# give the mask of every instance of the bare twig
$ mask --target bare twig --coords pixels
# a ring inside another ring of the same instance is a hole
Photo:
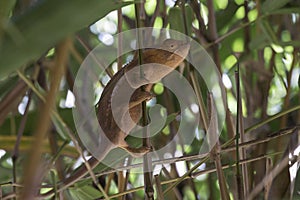
[[[210,93],[208,96],[208,115],[210,120],[209,129],[207,130],[208,138],[209,143],[215,144],[213,148],[211,149],[210,156],[214,161],[216,168],[217,175],[220,188],[221,198],[221,199],[225,200],[229,200],[230,199],[229,194],[227,187],[226,181],[222,167],[221,159],[220,156],[220,152],[221,150],[219,141],[218,137],[217,118],[215,105],[214,103],[212,94]]]
[[[16,170],[17,160],[19,156],[19,147],[21,140],[22,137],[24,132],[26,122],[27,122],[28,115],[28,111],[30,106],[31,100],[31,96],[32,92],[30,89],[27,96],[28,98],[28,99],[24,114],[20,123],[19,129],[18,132],[14,149],[12,157],[13,165],[13,183],[16,183],[17,181],[17,177]],[[13,187],[13,192],[16,193],[16,187]]]
[[[101,64],[101,60],[94,54],[91,48],[89,48],[87,44],[78,36],[76,37],[77,39],[80,43],[86,50],[89,53],[91,53],[91,55],[94,60],[97,64],[97,66],[102,67],[105,65]],[[105,68],[105,71],[110,78],[114,75],[113,74],[112,71],[107,68]]]
[[[255,187],[251,192],[248,197],[250,200],[255,198],[261,191],[264,187],[266,183],[268,183],[272,182],[275,177],[283,170],[285,169],[285,168],[289,163],[289,154],[287,154],[276,166],[271,172],[267,174],[259,184],[255,186]],[[298,156],[293,156],[293,157],[290,162],[292,166],[295,162],[299,162],[300,161],[300,157]]]
[[[242,112],[241,107],[242,109],[241,103],[240,86],[239,69],[239,65],[238,68],[235,74],[236,79],[237,97],[237,105],[236,130],[236,170],[236,180],[238,191],[238,199],[243,199],[243,193],[244,195],[243,188],[242,179],[240,171],[240,166],[239,162],[240,158],[239,151],[240,130],[241,132],[240,120],[242,120]]]
[[[0,103],[0,125],[3,123],[7,116],[9,112],[11,112],[19,103],[22,99],[27,89],[27,87],[26,83],[23,82],[25,81],[19,80],[14,88],[3,97]]]

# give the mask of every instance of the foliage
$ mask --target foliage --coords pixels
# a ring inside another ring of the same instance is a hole
[[[299,156],[300,86],[299,48],[300,44],[300,6],[298,1],[288,0],[227,0],[223,1],[211,0],[179,0],[175,1],[151,0],[144,1],[82,0],[35,0],[28,1],[0,0],[0,183],[1,189],[0,198],[6,199],[13,198],[17,195],[25,195],[22,187],[28,176],[33,184],[39,184],[38,193],[46,199],[53,197],[67,199],[95,199],[103,197],[133,199],[145,199],[145,193],[152,195],[149,191],[144,192],[144,185],[149,188],[154,186],[143,180],[143,174],[129,173],[137,167],[123,166],[127,174],[106,168],[101,164],[94,169],[101,187],[96,187],[90,177],[79,180],[75,185],[60,190],[62,180],[74,171],[74,166],[83,165],[81,156],[83,147],[79,141],[69,103],[72,98],[74,78],[83,60],[91,50],[111,35],[134,28],[138,22],[141,27],[169,28],[186,34],[201,44],[213,59],[221,75],[226,93],[226,122],[219,142],[209,155],[196,155],[202,143],[201,136],[205,131],[200,125],[206,124],[202,118],[196,133],[197,137],[190,146],[182,146],[179,140],[170,151],[172,156],[184,155],[180,158],[171,160],[163,159],[153,164],[165,164],[163,169],[153,179],[155,191],[154,196],[158,199],[245,199],[298,199],[300,188]],[[161,133],[152,138],[152,145],[159,148],[172,139],[178,128],[177,118],[179,105],[174,96],[160,83],[154,86],[157,93],[156,102],[166,106],[168,114],[167,123]],[[195,91],[199,93],[208,111],[211,109],[207,90],[200,75],[193,76],[193,68],[186,63],[179,70],[191,83]],[[31,173],[29,167],[34,159],[34,155],[38,156],[34,164],[37,170]],[[239,145],[234,143],[236,133],[240,136]],[[101,83],[105,81],[106,77],[101,77]],[[122,15],[116,15],[121,9]],[[43,181],[37,180],[42,175]],[[101,190],[103,186],[106,195]],[[118,26],[120,19],[122,24]]]

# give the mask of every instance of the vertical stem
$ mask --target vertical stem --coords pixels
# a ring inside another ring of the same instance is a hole
[[[145,195],[146,193],[145,199],[154,199],[154,193],[152,175],[152,161],[150,156],[149,158],[147,154],[145,154],[143,158],[143,163],[144,179],[145,187],[144,185]],[[137,34],[138,54],[138,62],[140,67],[143,63],[143,56],[142,52],[141,45],[143,41],[143,37],[142,33],[139,29]],[[142,125],[145,127],[148,123],[148,117],[146,109],[146,101],[142,102]],[[135,8],[136,22],[137,28],[141,28],[140,15],[140,11],[142,3],[140,4],[135,4]],[[149,131],[148,129],[144,129],[143,136],[143,146],[147,147],[151,147],[149,136]],[[143,76],[143,68],[141,66],[140,70],[140,75]]]
[[[31,101],[32,92],[33,91],[29,90],[28,95],[28,101],[25,110],[24,114],[20,123],[20,128],[19,126],[16,142],[14,147],[13,156],[12,154],[13,168],[13,183],[15,184],[17,181],[16,166],[17,168],[17,160],[19,156],[19,147],[21,140],[22,137],[24,132],[26,121],[27,123],[28,112]],[[17,193],[15,185],[13,188],[13,192],[16,193]]]
[[[214,9],[213,0],[209,0],[207,1],[208,15],[208,28],[210,36],[209,40],[213,41],[214,45],[212,47],[214,61],[220,73],[221,75],[222,73],[220,56],[218,50],[218,43],[216,42],[218,39],[218,33],[216,23],[215,13]],[[224,174],[224,173],[221,167],[222,165],[220,155],[220,147],[219,140],[217,140],[217,141],[214,148],[212,148],[211,153],[214,157],[215,165],[217,169],[217,174],[221,192],[221,198],[224,199],[230,199],[229,194],[229,192],[227,188],[226,180]],[[213,122],[213,118],[211,118],[210,127]],[[218,134],[213,131],[209,134],[213,133],[214,134]],[[210,107],[214,109],[214,105]]]
[[[239,65],[235,74],[236,83],[237,93],[237,109],[236,128],[236,176],[238,192],[238,199],[242,199],[243,197],[243,186],[241,178],[240,170],[240,166],[239,158],[240,160],[239,153],[239,147],[240,129],[240,123],[241,107],[240,88],[239,69]]]
[[[221,149],[220,144],[218,139],[217,130],[216,108],[213,100],[213,96],[212,93],[209,93],[208,98],[208,117],[210,120],[209,128],[207,131],[208,136],[208,141],[216,142],[213,148],[211,149],[210,154],[211,157],[214,161],[216,167],[216,171],[218,179],[220,189],[221,199],[224,200],[228,200],[230,199],[229,194],[227,187],[226,181],[222,167],[221,159],[220,155]]]
[[[240,93],[240,89],[239,68],[240,68],[238,64],[238,71],[236,75],[237,84],[237,92],[238,108],[237,112],[238,114],[237,119],[239,120],[237,123],[237,128],[239,128],[239,133],[237,129],[237,132],[235,133],[239,134],[240,138],[240,142],[243,143],[245,142],[245,133],[244,128],[243,113],[241,97]],[[246,163],[245,163],[241,165],[242,167],[242,176],[244,180],[243,181],[243,192],[242,190],[243,198],[247,199],[246,198],[249,191],[249,181],[247,165]],[[241,150],[241,157],[239,158],[237,157],[238,162],[240,160],[238,159],[245,160],[246,158],[246,152],[245,148],[242,147]],[[239,121],[239,125],[238,123]]]
[[[186,15],[185,4],[184,2],[180,2],[180,4],[179,5],[182,11],[182,16],[183,20],[184,30],[186,36],[189,36],[190,34],[187,27],[188,27]],[[197,196],[197,193],[195,184],[193,180],[192,179],[187,181],[189,184],[193,192],[194,197],[196,200]],[[186,66],[190,72],[191,71],[194,73],[189,73],[195,75],[194,70],[195,69],[191,70],[190,62],[189,64],[187,61]],[[185,162],[185,164],[188,170],[191,168],[190,164],[187,162]],[[188,53],[188,60],[192,60],[190,53]],[[193,79],[195,84],[199,86],[198,81],[196,84],[195,79]],[[200,106],[202,111],[204,112],[204,107]],[[199,95],[199,99],[203,98],[202,97],[202,95]],[[183,152],[183,155],[185,155],[185,152]],[[185,39],[187,40],[189,39]],[[185,41],[187,42],[189,41]],[[195,78],[194,76],[193,78]],[[184,149],[183,147],[182,149]],[[203,104],[203,101],[202,102]]]

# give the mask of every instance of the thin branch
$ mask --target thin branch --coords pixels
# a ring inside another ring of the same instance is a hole
[[[239,64],[237,70],[235,73],[237,96],[237,108],[236,127],[236,180],[238,191],[238,199],[242,199],[244,195],[243,194],[243,188],[242,179],[240,171],[240,161],[239,148],[240,132],[241,128],[240,124],[240,120],[242,120],[242,112],[241,108],[242,108],[241,104],[240,85],[239,68]]]
[[[255,187],[249,195],[249,200],[254,199],[263,189],[266,183],[268,183],[272,182],[275,177],[283,170],[284,170],[289,163],[290,162],[291,164],[289,165],[293,165],[295,163],[300,161],[300,157],[298,156],[293,156],[293,157],[290,161],[289,156],[289,154],[287,154],[276,166],[271,172],[267,174],[259,184],[255,186]]]
[[[152,159],[146,153],[143,157],[143,163],[144,179],[145,199],[154,199],[154,192],[152,176]],[[143,58],[142,49],[141,50],[143,40],[143,36],[141,31],[137,31],[138,57],[138,63],[140,67],[141,65],[141,72],[140,70],[141,78],[144,74],[142,66],[143,62]],[[140,15],[145,13],[140,13],[140,9],[144,8],[144,3],[143,1],[140,3],[136,3],[135,6],[136,26],[139,28],[143,27],[142,20],[144,19],[144,15]],[[148,116],[147,114],[146,101],[142,102],[142,124],[145,128],[148,123]],[[146,127],[143,131],[143,146],[147,147],[151,147],[149,135],[149,131]]]
[[[298,105],[296,106],[291,108],[278,113],[272,116],[265,120],[253,125],[253,126],[248,127],[250,128],[245,129],[245,133],[248,133],[268,123],[285,115],[294,111],[299,110],[300,110],[300,105]]]
[[[16,183],[17,181],[17,176],[16,172],[17,166],[17,160],[19,156],[19,148],[22,136],[23,136],[24,131],[26,122],[27,122],[28,114],[29,109],[32,97],[32,92],[30,89],[27,96],[28,98],[28,99],[24,114],[21,120],[20,125],[18,131],[18,132],[14,149],[12,157],[13,165],[13,183]],[[13,187],[13,192],[16,193],[16,187]]]
[[[182,181],[183,180],[191,179],[203,174],[208,174],[216,172],[216,168],[209,168],[207,169],[192,173],[193,174],[188,175],[183,178],[182,177],[171,179],[165,181],[161,181],[161,186],[169,184],[175,184]],[[136,192],[143,189],[143,185],[139,187],[133,188],[125,191],[121,193],[114,194],[108,197],[111,198],[115,198],[126,195],[131,193]],[[254,158],[243,160],[240,161],[240,164],[245,164],[258,161],[258,160],[265,159],[268,157],[271,157],[277,154],[268,154],[266,155],[256,156],[258,157]],[[222,164],[222,169],[228,169],[234,167],[234,165],[230,164],[224,164],[223,166]]]
[[[97,66],[102,67],[105,65],[101,64],[101,60],[99,59],[98,58],[93,52],[91,48],[78,36],[76,37],[77,39],[80,43],[86,50],[87,52],[91,54],[91,56],[97,64]],[[107,74],[110,78],[114,76],[113,75],[112,71],[107,68],[104,69]]]

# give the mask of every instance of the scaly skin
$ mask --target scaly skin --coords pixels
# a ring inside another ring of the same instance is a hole
[[[152,83],[157,81],[163,78],[180,64],[186,57],[190,47],[189,43],[177,40],[167,39],[163,43],[159,48],[155,48],[143,50],[143,64],[152,64],[143,66],[144,78],[140,78],[140,68],[138,68],[138,60],[137,56],[127,65],[117,72],[112,78],[105,88],[98,103],[98,115],[97,115],[100,126],[103,131],[99,135],[110,141],[102,145],[101,154],[98,158],[93,157],[87,161],[92,169],[96,167],[105,157],[109,153],[111,149],[119,147],[124,149],[133,156],[141,156],[150,151],[150,149],[146,147],[135,148],[128,145],[125,139],[128,134],[140,120],[142,112],[142,102],[149,100],[154,96],[150,92],[152,87]],[[63,181],[63,185],[60,189],[65,188],[73,184],[88,173],[87,166],[83,165],[71,175]],[[121,97],[127,93],[129,88],[133,92],[128,105],[123,102],[116,102],[116,106],[112,106],[112,100],[114,96],[117,99],[123,99],[114,95],[117,95]],[[116,115],[113,116],[112,108],[118,113],[119,119],[116,120]],[[116,121],[122,124],[126,126],[121,130]],[[144,89],[139,85],[145,81],[146,85]],[[132,121],[128,121],[129,113]],[[167,66],[168,67],[162,67],[156,64]]]

